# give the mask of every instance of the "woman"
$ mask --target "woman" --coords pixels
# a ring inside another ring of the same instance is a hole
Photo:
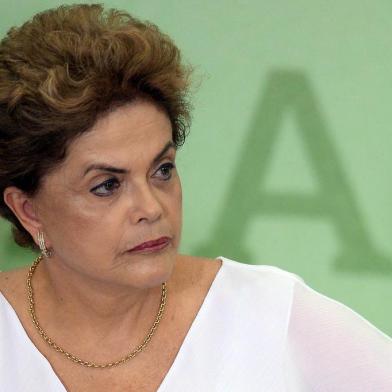
[[[181,231],[181,183],[175,164],[176,151],[184,142],[189,121],[188,87],[190,70],[181,63],[179,52],[171,40],[151,24],[141,22],[122,12],[111,10],[105,12],[101,5],[73,5],[42,12],[19,28],[11,29],[0,45],[0,181],[3,198],[0,205],[1,216],[12,222],[15,243],[41,252],[31,267],[0,273],[0,391],[392,391],[392,340],[347,307],[314,291],[295,275],[271,266],[251,266],[222,257],[210,259],[178,254]]]

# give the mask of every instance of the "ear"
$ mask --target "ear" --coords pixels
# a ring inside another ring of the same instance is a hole
[[[10,186],[5,189],[3,193],[4,202],[5,202],[15,215],[26,230],[30,233],[32,237],[36,240],[38,232],[42,230],[42,225],[37,215],[35,206],[34,201],[18,188],[13,186]]]

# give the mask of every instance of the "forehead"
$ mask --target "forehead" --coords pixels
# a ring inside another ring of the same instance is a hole
[[[96,158],[121,160],[126,158],[132,160],[155,154],[167,141],[172,139],[172,129],[170,120],[165,111],[151,102],[139,100],[122,106],[115,109],[99,119],[91,129],[76,139],[69,147],[66,161],[71,162],[77,161],[80,164],[89,163]]]

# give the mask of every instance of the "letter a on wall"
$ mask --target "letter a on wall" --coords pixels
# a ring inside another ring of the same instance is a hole
[[[238,169],[233,175],[226,195],[221,204],[221,208],[216,219],[217,223],[209,237],[214,241],[197,248],[196,253],[214,255],[225,253],[230,257],[240,260],[250,260],[250,256],[244,247],[244,237],[248,226],[255,218],[260,219],[267,215],[296,216],[327,220],[333,227],[339,242],[338,254],[334,262],[334,268],[341,271],[356,272],[392,272],[392,264],[389,258],[378,252],[367,229],[346,175],[308,80],[301,72],[275,71],[269,75],[264,92],[256,109],[253,121],[238,155],[238,162],[233,166]],[[309,165],[316,177],[316,190],[313,195],[285,192],[275,192],[267,191],[264,185],[276,146],[277,137],[282,128],[282,121],[288,110],[293,115],[303,142]]]

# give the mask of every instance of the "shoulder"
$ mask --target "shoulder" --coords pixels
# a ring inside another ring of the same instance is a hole
[[[29,268],[28,266],[19,268],[0,272],[0,292],[16,310],[19,307],[18,304],[21,298],[24,298],[25,290],[25,284],[27,275]]]
[[[245,317],[250,312],[255,312],[255,314],[268,314],[271,320],[276,320],[276,325],[283,325],[282,316],[285,321],[290,313],[295,284],[304,284],[302,278],[295,274],[277,267],[269,265],[256,265],[248,264],[233,260],[223,256],[220,256],[216,259],[188,257],[187,260],[195,268],[194,281],[204,282],[205,293],[213,284],[213,290],[214,298],[218,299],[221,309],[225,308],[230,309],[235,303],[241,307]]]
[[[315,390],[320,384],[320,379],[324,379],[323,383],[324,391],[333,391],[340,390],[342,384],[346,386],[345,390],[382,391],[392,390],[392,376],[390,370],[390,363],[392,363],[392,339],[357,312],[344,304],[317,291],[305,283],[297,282],[293,288],[292,303],[288,322],[286,343],[287,363],[294,378],[307,385],[309,390]],[[319,359],[314,362],[313,358]]]
[[[340,301],[318,291],[314,288],[302,281],[295,284],[293,288],[293,294],[290,321],[290,327],[293,334],[297,333],[302,335],[306,329],[309,333],[308,336],[317,335],[316,330],[322,333],[328,332],[336,337],[340,333],[349,337],[354,333],[371,336],[382,341],[388,342],[391,350],[392,338],[388,336],[374,325],[361,314],[352,308]]]
[[[184,289],[196,286],[209,287],[218,273],[222,265],[222,260],[181,254],[177,254],[177,266],[175,276],[175,280],[178,286],[180,286]]]
[[[227,257],[221,256],[214,259],[205,257],[198,257],[186,255],[179,255],[181,259],[179,264],[183,266],[179,269],[185,271],[185,276],[191,279],[191,281],[204,281],[209,287],[215,280],[219,280],[219,284],[234,290],[241,289],[243,293],[245,289],[250,292],[256,293],[260,290],[264,292],[268,289],[278,295],[282,293],[290,295],[292,294],[296,285],[306,285],[303,279],[295,273],[285,270],[273,265],[257,264],[250,264],[234,260]],[[219,276],[220,279],[214,279]]]
[[[296,274],[273,265],[261,264],[250,264],[238,261],[223,256],[219,256],[223,261],[225,268],[226,275],[230,276],[237,281],[251,284],[252,282],[256,285],[260,286],[273,286],[280,290],[283,287],[292,289],[295,284],[305,284],[303,278]]]

